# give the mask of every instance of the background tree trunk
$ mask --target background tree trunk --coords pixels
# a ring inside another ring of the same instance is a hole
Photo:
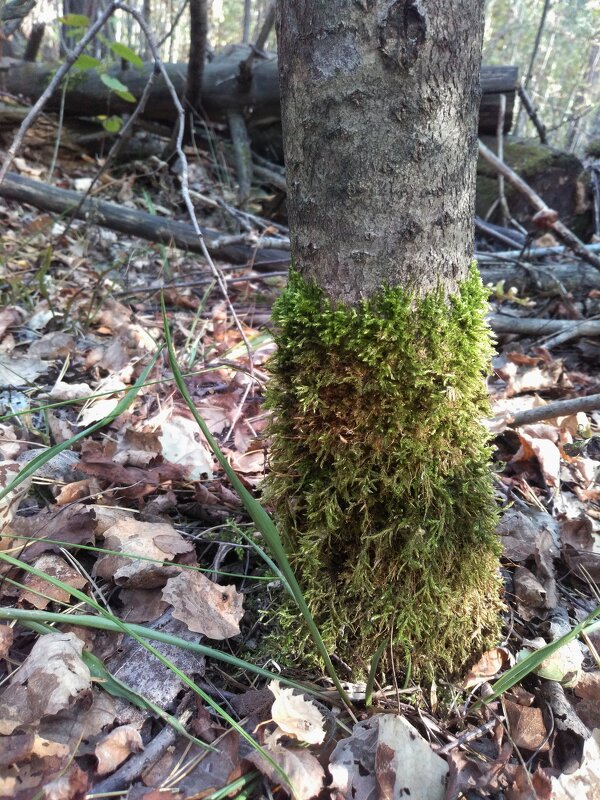
[[[202,87],[206,54],[207,32],[208,27],[207,8],[207,0],[190,0],[190,42],[189,57],[186,84],[186,100],[192,110],[199,111],[202,104]]]
[[[327,646],[354,677],[363,676],[378,645],[387,644],[388,666],[422,677],[454,673],[494,641],[499,629],[498,550],[487,437],[479,420],[489,411],[484,379],[492,348],[484,318],[487,301],[478,273],[470,265],[473,241],[476,138],[483,0],[279,0],[279,60],[290,230],[295,269],[274,311],[277,345],[269,398],[273,409],[271,471],[267,492],[298,578]],[[282,659],[308,656],[294,614],[288,615],[279,613]]]

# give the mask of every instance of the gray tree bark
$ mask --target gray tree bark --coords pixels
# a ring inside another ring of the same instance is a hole
[[[314,279],[332,299],[351,305],[374,294],[384,285],[400,285],[424,295],[441,282],[450,293],[465,276],[472,256],[477,114],[480,96],[479,79],[484,0],[328,0],[324,2],[279,1],[278,23],[282,112],[288,182],[288,208],[295,265],[303,276]]]

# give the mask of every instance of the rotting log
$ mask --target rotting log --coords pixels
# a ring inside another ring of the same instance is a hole
[[[157,216],[93,198],[86,198],[77,214],[77,218],[129,235],[158,243],[171,244],[181,249],[197,253],[202,253],[199,239],[190,224]],[[76,209],[83,197],[80,193],[55,187],[9,172],[0,186],[0,197],[29,204],[39,209],[67,216]],[[252,259],[257,268],[275,268],[289,262],[289,253],[275,249],[260,250],[242,243],[219,245],[220,233],[203,227],[202,231],[208,249],[212,255],[234,263],[244,264]]]
[[[508,263],[502,266],[494,266],[488,265],[480,259],[478,265],[483,282],[494,286],[503,280],[505,289],[514,287],[521,293],[536,292],[547,296],[561,294],[565,291],[570,292],[588,292],[594,289],[600,289],[600,272],[593,267],[584,263],[578,263],[568,262],[521,266]]]
[[[242,111],[246,116],[250,129],[267,127],[275,123],[280,126],[280,108],[277,58],[273,55],[263,58],[255,58],[252,65],[252,81],[238,80],[240,64],[247,61],[251,51],[247,46],[235,45],[224,49],[216,58],[205,66],[202,93],[202,108],[209,118],[224,121],[230,111]],[[75,116],[130,113],[132,105],[109,90],[95,70],[89,70],[72,80],[65,96],[65,114]],[[480,134],[496,133],[500,93],[507,97],[505,131],[511,128],[518,71],[516,66],[485,66],[481,73],[482,95],[479,130]],[[12,94],[37,99],[47,84],[54,68],[51,64],[24,64],[11,67],[7,80],[6,90]],[[158,75],[143,117],[172,123],[177,117],[164,79]],[[121,80],[135,97],[139,97],[154,67],[154,63],[147,63],[141,68],[130,67],[125,71],[115,66],[108,74]],[[171,63],[164,66],[180,97],[184,94],[187,69],[186,63]],[[57,92],[49,101],[47,110],[58,110],[61,100],[61,92]]]

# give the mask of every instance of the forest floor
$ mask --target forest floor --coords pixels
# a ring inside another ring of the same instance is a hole
[[[593,798],[600,780],[600,632],[589,627],[486,705],[478,704],[522,656],[569,633],[599,606],[600,412],[560,414],[517,426],[511,421],[517,413],[600,391],[600,339],[580,336],[558,344],[547,336],[500,335],[491,381],[496,474],[507,606],[505,640],[476,663],[460,683],[420,687],[396,675],[389,685],[375,685],[372,707],[364,707],[365,686],[345,685],[356,704],[348,710],[325,676],[282,672],[282,677],[311,683],[307,693],[276,683],[282,668],[265,653],[263,637],[281,592],[280,582],[259,555],[262,541],[175,385],[164,340],[160,295],[162,289],[178,362],[191,398],[245,488],[255,491],[265,474],[268,444],[263,400],[273,342],[269,328],[271,308],[286,277],[217,261],[228,282],[227,300],[201,257],[0,199],[0,492],[49,448],[82,434],[76,443],[44,463],[0,501],[0,669],[0,797],[59,799],[90,797],[165,798],[277,797],[289,792],[280,770],[289,775],[297,799],[399,797],[410,785],[412,797]],[[177,179],[146,160],[108,168],[94,193],[123,206],[167,216],[184,216]],[[241,220],[257,226],[257,236],[270,235],[269,223],[230,213],[236,201],[231,173],[213,152],[190,164],[190,186],[201,224],[234,235]],[[515,294],[505,282],[491,291],[492,311],[507,318],[588,319],[598,314],[599,290],[541,292],[531,288]],[[31,131],[14,169],[25,176],[47,181],[53,140],[40,124]],[[55,185],[84,192],[99,166],[95,159],[63,147],[52,179]],[[282,198],[263,189],[254,192],[246,208],[263,218],[274,212]],[[575,260],[567,254],[542,262],[547,271]],[[263,668],[259,675],[236,658]],[[141,374],[157,355],[148,377]]]

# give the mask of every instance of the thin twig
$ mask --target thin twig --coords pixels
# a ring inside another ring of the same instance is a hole
[[[574,322],[570,320],[561,320],[538,318],[513,317],[499,314],[493,314],[488,317],[489,324],[495,332],[508,334],[513,333],[524,335],[551,335],[573,330],[577,336],[600,336],[600,320],[586,320]]]
[[[551,247],[542,247],[530,248],[526,250],[528,259],[537,258],[545,258],[549,256],[558,256],[563,255],[571,249],[563,246],[555,246]],[[506,259],[519,259],[523,254],[523,249],[513,249],[513,250],[493,252],[491,253],[475,253],[475,258],[483,260]],[[592,253],[600,253],[600,242],[586,246],[587,250]]]
[[[146,83],[141,97],[135,108],[123,127],[121,128],[102,165],[95,175],[86,191],[82,193],[81,198],[75,208],[69,212],[70,216],[68,223],[62,235],[66,236],[86,200],[91,194],[94,188],[111,163],[115,160],[136,120],[143,111],[149,98],[156,76],[156,70],[154,70],[149,77]]]
[[[172,726],[166,725],[145,747],[143,752],[128,759],[125,764],[102,781],[93,787],[92,796],[112,793],[130,786],[135,782],[146,769],[155,764],[166,751],[170,747],[175,743],[178,733]],[[182,725],[186,725],[192,713],[188,709],[191,698],[191,693],[185,695],[177,710],[176,715]]]

